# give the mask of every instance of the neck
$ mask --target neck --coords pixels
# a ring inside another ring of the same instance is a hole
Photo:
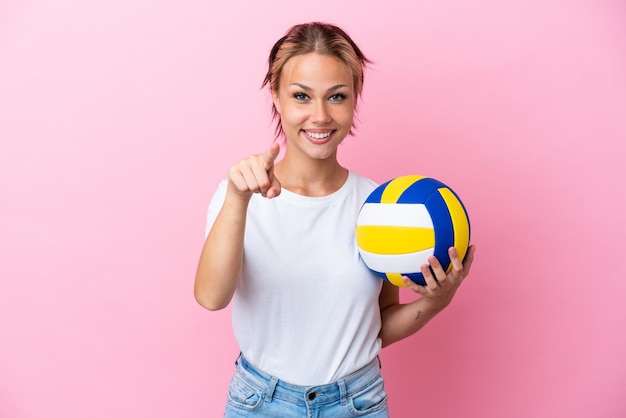
[[[300,161],[296,162],[286,157],[275,165],[274,173],[280,181],[283,188],[297,194],[314,197],[325,196],[335,192],[341,188],[347,180],[348,170],[340,165],[335,157],[324,160],[319,160],[304,162]]]

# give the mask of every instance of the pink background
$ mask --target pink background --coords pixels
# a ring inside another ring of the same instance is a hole
[[[271,2],[271,7],[255,1],[216,2],[188,0],[2,1],[0,7],[0,416],[8,418],[220,417],[237,349],[230,328],[230,310],[210,314],[195,303],[192,293],[193,279],[203,236],[206,205],[228,166],[248,154],[264,151],[272,140],[268,94],[260,89],[270,45],[292,24],[313,20],[327,20],[345,27],[376,64],[367,74],[358,134],[343,144],[340,157],[351,168],[380,181],[402,174],[427,174],[446,182],[461,195],[471,215],[477,258],[473,271],[450,307],[417,335],[385,350],[382,357],[393,417],[525,417],[614,418],[626,416],[626,270],[624,266],[626,102],[626,5],[618,0],[488,0],[364,1]]]

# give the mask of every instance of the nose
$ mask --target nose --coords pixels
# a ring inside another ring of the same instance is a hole
[[[331,116],[328,111],[326,103],[322,101],[315,103],[310,118],[312,122],[317,123],[329,123],[331,120]]]

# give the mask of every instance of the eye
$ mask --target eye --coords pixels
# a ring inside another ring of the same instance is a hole
[[[329,100],[335,102],[340,102],[346,99],[346,95],[342,93],[338,93],[331,96],[330,96]]]
[[[307,101],[309,100],[309,96],[306,94],[301,92],[297,92],[293,94],[293,97],[298,101]]]

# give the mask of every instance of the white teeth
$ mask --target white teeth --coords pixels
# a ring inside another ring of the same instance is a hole
[[[321,139],[326,138],[331,135],[332,132],[321,133],[317,133],[309,132],[305,131],[307,135],[313,138],[317,139]]]

